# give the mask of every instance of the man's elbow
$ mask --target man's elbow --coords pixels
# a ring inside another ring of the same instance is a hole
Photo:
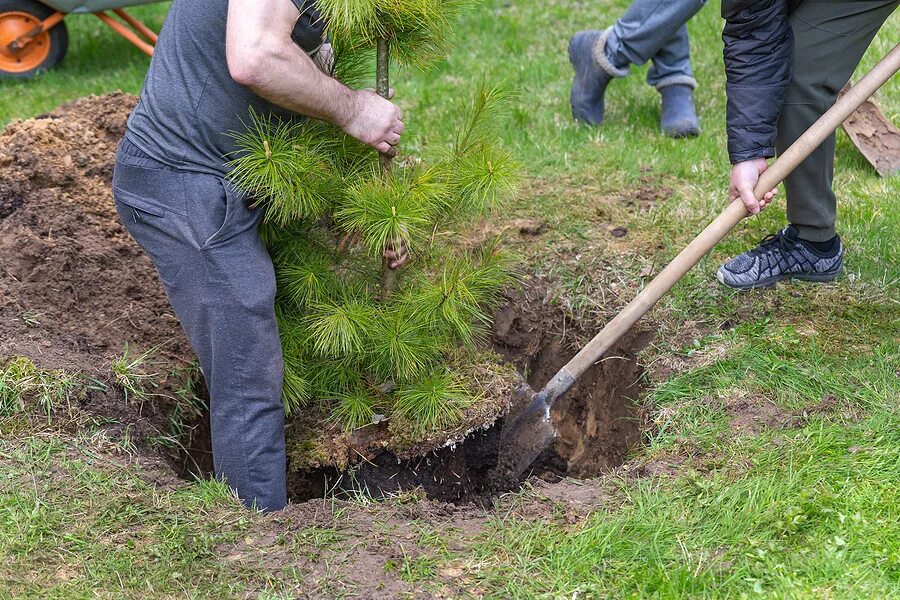
[[[229,48],[227,52],[227,62],[230,75],[235,82],[241,85],[253,88],[261,84],[265,79],[267,71],[272,65],[276,58],[272,50],[261,45],[255,44],[253,45],[243,45],[238,48]]]
[[[258,49],[252,50],[236,50],[228,53],[228,72],[236,83],[252,88],[258,85],[264,74],[264,65],[266,61],[263,53]]]

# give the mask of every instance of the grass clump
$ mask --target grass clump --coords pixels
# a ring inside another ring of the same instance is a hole
[[[61,370],[46,370],[38,368],[28,357],[16,356],[8,360],[0,371],[0,414],[7,417],[17,413],[23,413],[31,406],[35,406],[49,418],[57,410],[70,410],[72,400],[81,383],[78,375]]]
[[[158,373],[147,372],[147,367],[153,364],[150,358],[159,348],[152,348],[137,356],[133,355],[127,343],[122,355],[115,357],[111,364],[111,369],[114,383],[123,393],[126,403],[133,402],[142,402],[154,394],[152,390],[158,387],[157,379]]]

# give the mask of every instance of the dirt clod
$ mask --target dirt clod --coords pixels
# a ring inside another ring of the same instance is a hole
[[[627,228],[623,226],[618,226],[610,225],[607,229],[612,236],[617,238],[621,238],[627,236]]]

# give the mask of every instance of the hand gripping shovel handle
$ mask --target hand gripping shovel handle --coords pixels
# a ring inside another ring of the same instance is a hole
[[[750,215],[739,200],[733,202],[686,247],[614,318],[545,386],[543,395],[548,406],[563,393],[642,317],[666,293],[742,220]],[[760,198],[779,184],[814,150],[830,135],[868,98],[900,69],[900,44],[897,44],[883,59],[824,114],[762,174],[754,191],[756,197]]]

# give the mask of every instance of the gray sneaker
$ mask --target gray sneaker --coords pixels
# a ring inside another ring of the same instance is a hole
[[[791,225],[780,232],[764,238],[758,246],[734,258],[719,268],[717,275],[719,282],[729,287],[740,290],[770,287],[779,281],[786,279],[794,279],[818,282],[826,282],[835,279],[842,271],[844,250],[839,236],[835,239],[832,249],[827,252],[821,252],[797,238],[797,230]]]

